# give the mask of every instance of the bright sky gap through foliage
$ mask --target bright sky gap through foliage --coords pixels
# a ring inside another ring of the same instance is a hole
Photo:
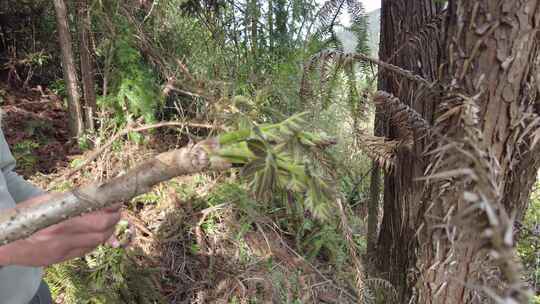
[[[369,13],[381,7],[381,0],[364,0],[360,2],[363,4],[366,13]],[[350,18],[349,14],[345,11],[341,14],[340,18],[341,24],[345,26],[349,26],[350,24]],[[319,4],[322,6],[328,0],[318,0]]]

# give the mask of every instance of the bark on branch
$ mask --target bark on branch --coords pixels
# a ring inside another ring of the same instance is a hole
[[[0,213],[0,246],[16,240],[26,238],[35,232],[73,217],[89,212],[104,208],[117,202],[127,201],[136,196],[150,191],[154,185],[178,176],[207,171],[225,170],[232,165],[213,153],[219,150],[219,139],[212,138],[193,145],[160,154],[153,158],[130,170],[125,174],[105,182],[88,185],[53,197],[47,201],[33,206],[19,207]]]

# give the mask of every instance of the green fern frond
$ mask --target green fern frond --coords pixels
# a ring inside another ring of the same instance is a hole
[[[331,30],[332,28],[339,19],[339,16],[343,13],[343,9],[346,5],[346,0],[327,0],[323,5],[319,13],[320,18],[322,26],[322,28],[327,30]]]
[[[301,113],[275,124],[254,125],[248,129],[243,129],[226,133],[220,136],[221,148],[217,155],[234,164],[242,166],[241,174],[249,180],[249,184],[256,199],[262,202],[268,202],[274,193],[289,191],[303,194],[303,203],[306,208],[311,211],[314,217],[321,219],[328,219],[330,213],[329,204],[335,195],[334,185],[324,178],[323,174],[312,168],[314,163],[309,158],[318,154],[325,155],[324,149],[336,142],[324,134],[311,133],[307,131],[306,113]],[[328,162],[330,158],[319,157]]]

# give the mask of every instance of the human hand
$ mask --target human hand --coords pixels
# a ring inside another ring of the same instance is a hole
[[[99,245],[109,241],[114,245],[117,241],[111,237],[115,230],[115,226],[121,217],[120,213],[121,203],[112,207],[73,218],[39,231],[28,238],[11,243],[0,247],[0,265],[41,266],[46,266],[82,256],[91,251]],[[31,200],[24,202],[18,205],[33,204],[38,204],[46,200],[51,195],[43,195]]]

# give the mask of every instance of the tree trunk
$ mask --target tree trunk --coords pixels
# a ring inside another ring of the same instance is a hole
[[[540,61],[537,35],[540,19],[539,1],[455,0],[449,2],[445,18],[438,18],[441,9],[431,1],[423,0],[394,1],[382,0],[381,59],[414,72],[429,81],[439,83],[429,88],[386,73],[380,80],[381,89],[391,92],[434,126],[431,137],[415,137],[412,148],[399,149],[395,170],[385,175],[384,213],[377,251],[384,260],[377,261],[380,275],[390,281],[398,290],[400,302],[423,303],[484,303],[492,300],[483,290],[472,286],[488,288],[510,303],[526,303],[526,297],[513,248],[512,233],[513,214],[518,221],[522,217],[540,164],[538,146],[534,147],[532,133],[538,129],[539,112],[537,68]],[[388,118],[386,137],[393,139],[403,138],[403,128],[396,125]]]
[[[84,130],[83,116],[80,103],[80,99],[81,95],[78,86],[77,73],[74,61],[74,57],[72,47],[72,41],[68,23],[67,10],[64,0],[54,0],[59,38],[59,42],[61,51],[61,57],[65,83],[68,97],[69,127],[71,136],[77,137],[83,134]]]
[[[288,31],[287,22],[288,16],[287,5],[287,1],[283,0],[275,0],[274,5],[274,12],[275,16],[274,23],[274,32],[277,39],[275,39],[275,44],[279,54],[283,55],[286,54],[287,49],[289,45],[288,36]]]
[[[94,119],[97,107],[96,103],[95,82],[92,56],[90,52],[89,42],[91,27],[91,20],[88,9],[88,4],[87,0],[81,0],[78,2],[77,13],[78,31],[80,59],[80,66],[82,81],[84,96],[84,102],[85,124],[86,129],[91,131],[95,130]]]
[[[258,0],[250,0],[248,7],[250,23],[251,37],[251,50],[254,62],[257,63],[258,59],[259,38],[258,35],[258,25],[260,14],[260,8]]]
[[[267,17],[268,29],[268,46],[270,53],[272,53],[274,49],[274,9],[273,0],[268,0],[268,13]]]
[[[441,79],[448,87],[443,97],[446,102],[438,104],[438,112],[448,114],[437,122],[436,130],[442,130],[449,141],[461,144],[459,148],[446,148],[444,143],[438,142],[439,152],[433,154],[429,162],[434,165],[440,157],[445,159],[434,172],[468,169],[472,168],[475,176],[453,177],[450,191],[442,190],[447,179],[432,184],[430,193],[426,193],[425,200],[432,202],[424,216],[430,231],[420,232],[422,242],[434,245],[421,247],[419,251],[421,278],[418,285],[420,301],[431,303],[478,303],[486,301],[486,295],[465,286],[463,282],[484,286],[496,292],[509,302],[527,303],[526,291],[521,284],[520,266],[514,253],[512,236],[513,216],[518,220],[524,213],[539,164],[539,157],[531,145],[531,131],[537,129],[538,111],[538,78],[539,45],[537,35],[540,19],[539,0],[531,0],[518,2],[489,0],[477,1],[453,1],[449,3],[447,42],[448,63],[443,70]],[[455,229],[451,237],[436,226]],[[505,240],[504,245],[497,242],[496,237]],[[497,276],[493,275],[493,270],[501,273]],[[479,208],[470,214],[472,208]]]
[[[392,172],[386,172],[384,180],[384,209],[376,256],[380,257],[376,262],[381,277],[389,281],[395,286],[402,301],[411,297],[416,264],[415,252],[417,245],[413,237],[418,213],[421,207],[420,202],[423,186],[422,182],[415,182],[416,178],[423,176],[425,164],[419,157],[425,149],[423,141],[416,138],[411,151],[405,149],[398,152],[396,166]],[[414,72],[428,80],[435,80],[440,57],[437,37],[427,37],[419,43],[408,43],[411,33],[415,33],[434,18],[440,11],[431,0],[411,0],[401,1],[383,0],[381,10],[381,41],[379,55],[380,59]],[[429,122],[433,121],[433,104],[422,98],[420,85],[381,69],[379,79],[379,89],[392,93],[404,103],[416,110]],[[387,138],[392,139],[400,138],[400,130],[390,123],[388,118],[381,115],[376,123]]]
[[[366,247],[367,256],[370,261],[374,261],[376,257],[377,251],[376,252],[378,233],[379,217],[381,186],[381,173],[382,171],[377,161],[372,161],[372,168],[370,180],[370,195],[368,203],[367,232],[367,249]],[[381,117],[382,113],[377,110],[375,115],[374,134],[376,136],[380,136],[384,135],[383,130],[382,131],[384,117]],[[367,267],[370,272],[369,276],[376,276],[376,273],[372,273],[372,267]]]

